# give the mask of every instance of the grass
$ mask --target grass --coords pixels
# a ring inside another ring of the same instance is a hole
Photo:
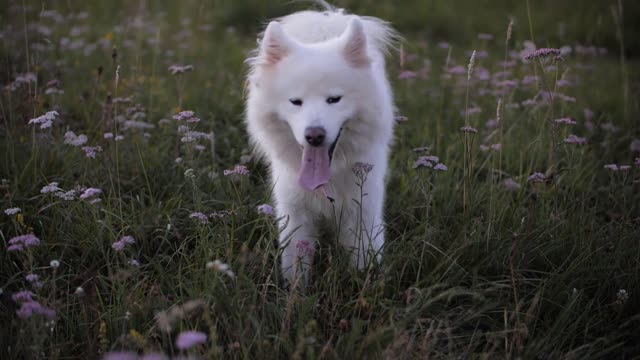
[[[233,2],[108,2],[86,3],[19,1],[0,10],[0,74],[4,88],[0,97],[0,209],[22,208],[17,215],[0,214],[0,358],[98,358],[113,350],[229,358],[564,358],[571,359],[632,358],[639,355],[640,297],[640,209],[638,153],[638,61],[631,56],[635,34],[629,24],[636,4],[600,1],[578,7],[567,1],[539,1],[523,2],[441,2],[343,1],[341,7],[390,19],[405,36],[402,68],[396,53],[387,64],[399,112],[409,120],[397,126],[387,190],[387,243],[383,263],[361,273],[349,267],[348,257],[327,234],[316,255],[310,287],[301,291],[286,291],[279,276],[276,220],[255,210],[259,204],[270,203],[266,167],[251,159],[243,123],[244,58],[253,46],[260,22],[306,5],[245,0]],[[572,46],[563,61],[522,61],[519,53],[510,64],[510,50],[521,51],[531,37],[539,47]],[[202,119],[189,130],[215,134],[187,144],[171,115],[189,109]],[[20,290],[31,290],[35,301],[56,313],[54,320],[41,315],[17,316],[24,302],[11,299]],[[187,350],[176,349],[176,337],[187,329],[207,333],[207,342]],[[93,160],[81,148],[63,143],[68,131],[88,136],[87,146],[102,147]],[[8,251],[9,239],[33,232],[42,242],[23,251]],[[414,162],[424,155],[437,155],[448,171],[414,168]],[[27,122],[54,109],[60,113],[48,129]],[[63,200],[58,193],[40,193],[52,181],[65,191],[76,190],[75,200]],[[242,159],[246,161],[249,176],[223,176]],[[467,67],[471,50],[484,51],[468,81]],[[193,64],[194,70],[173,77],[167,69],[172,64]],[[579,52],[578,44],[607,48],[607,52],[591,55]],[[149,129],[125,128],[125,121],[136,119],[155,126]],[[128,234],[136,240],[117,252],[111,245]],[[77,199],[85,186],[103,190],[88,200]],[[587,139],[583,146],[562,143],[570,133]],[[577,126],[558,125],[555,118],[575,118]],[[510,16],[516,20],[511,40],[505,41]],[[627,171],[605,169],[605,164],[632,165]],[[206,223],[189,216],[196,211],[209,214]],[[486,125],[498,112],[502,118],[497,128]],[[32,81],[16,81],[18,74],[34,73]],[[542,173],[543,182],[527,181],[534,172]],[[465,123],[478,129],[477,133],[460,132]],[[105,133],[124,136],[122,142],[104,138]],[[520,186],[510,190],[503,182],[509,178]],[[493,40],[479,40],[477,33],[493,34]],[[536,73],[540,79],[529,84],[522,80]],[[479,149],[501,143],[501,151]],[[40,280],[29,282],[27,274],[37,274]]]

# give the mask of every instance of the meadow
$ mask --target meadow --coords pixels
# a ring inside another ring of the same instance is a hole
[[[327,231],[316,253],[310,285],[303,289],[287,289],[279,273],[276,220],[272,214],[267,168],[252,155],[242,119],[247,54],[256,44],[256,35],[269,18],[312,6],[308,3],[258,0],[114,1],[86,2],[21,0],[2,5],[0,12],[0,359],[163,359],[170,358],[291,359],[628,359],[640,356],[640,66],[640,31],[634,23],[640,13],[635,1],[466,0],[444,1],[336,1],[341,8],[390,20],[405,38],[387,60],[398,112],[386,200],[387,241],[382,262],[361,271],[349,267],[348,255]]]

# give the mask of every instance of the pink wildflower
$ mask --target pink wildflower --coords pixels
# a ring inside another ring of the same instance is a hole
[[[186,111],[182,111],[177,114],[173,116],[173,119],[177,121],[187,120],[193,117],[195,114],[193,111],[189,110],[184,110]]]
[[[571,134],[566,138],[564,139],[564,143],[568,144],[579,145],[585,145],[587,142],[586,138],[575,136],[577,135]]]
[[[271,205],[267,204],[261,204],[263,205],[259,205],[257,208],[258,213],[266,215],[273,215],[274,213],[274,209]]]
[[[102,193],[102,191],[101,189],[93,188],[87,188],[80,196],[79,198],[82,200],[86,200],[87,199],[98,195]]]
[[[503,185],[506,189],[514,191],[517,190],[519,190],[522,186],[512,178],[508,178],[503,181]]]
[[[4,213],[9,216],[14,215],[20,212],[22,210],[18,207],[13,207],[15,208],[8,208],[4,210]]]
[[[538,183],[544,182],[546,178],[544,174],[537,172],[535,172],[529,176],[528,179],[529,182]]]
[[[478,131],[477,129],[471,126],[467,125],[468,126],[461,127],[460,130],[461,131],[469,133],[477,133]]]
[[[448,169],[449,168],[445,165],[441,163],[437,163],[433,168],[434,170],[439,171],[447,171]]]
[[[208,224],[209,222],[207,215],[201,212],[194,212],[189,215],[190,218],[199,220],[200,222],[204,224]]]
[[[523,57],[525,60],[529,60],[537,58],[546,58],[552,56],[556,57],[560,55],[561,53],[559,49],[551,48],[542,48],[528,53]]]
[[[95,159],[97,154],[97,153],[102,151],[102,147],[98,145],[96,146],[88,146],[82,147],[82,149],[85,153],[85,154],[88,158]]]
[[[570,117],[562,117],[564,118],[555,119],[554,122],[561,124],[570,125],[574,125],[578,123]]]
[[[604,165],[604,168],[612,171],[617,172],[619,169],[617,165],[615,164],[606,164],[608,165]]]
[[[64,143],[69,145],[76,146],[76,147],[84,145],[88,140],[87,136],[83,134],[77,135],[72,131],[69,131],[65,133],[64,138]]]
[[[237,165],[232,169],[227,169],[223,171],[224,176],[233,176],[231,175],[245,176],[249,175],[249,171],[247,167],[243,165]]]
[[[196,345],[200,344],[204,344],[207,340],[207,336],[205,333],[196,331],[186,331],[179,334],[176,340],[176,347],[181,350],[185,350],[191,348]]]

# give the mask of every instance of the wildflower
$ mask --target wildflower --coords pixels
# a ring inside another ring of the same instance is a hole
[[[448,49],[450,47],[449,43],[445,42],[440,42],[437,44],[438,48],[443,49]]]
[[[26,275],[25,278],[27,281],[33,283],[33,282],[37,282],[39,279],[39,275],[31,273],[31,274]]]
[[[430,161],[427,160],[426,157],[420,157],[414,162],[413,167],[414,169],[418,169],[416,168],[421,167],[432,168],[434,164]]]
[[[621,304],[621,305],[625,303],[626,303],[629,298],[629,296],[628,292],[624,289],[619,289],[616,294],[616,303]]]
[[[65,133],[64,138],[64,143],[69,145],[76,146],[76,147],[84,145],[88,140],[87,136],[83,134],[77,135],[72,131],[69,131]]]
[[[116,251],[121,251],[129,244],[133,244],[135,243],[135,239],[131,236],[125,236],[120,239],[112,244],[112,248]]]
[[[502,144],[500,143],[495,143],[490,146],[492,150],[497,151],[501,151],[502,149]]]
[[[33,299],[34,293],[30,291],[26,290],[22,290],[13,294],[12,297],[13,301],[17,303],[18,302],[22,302],[33,301]]]
[[[558,93],[557,96],[560,100],[569,103],[576,103],[577,99],[574,97],[570,96],[560,93]]]
[[[128,120],[124,122],[123,126],[123,130],[134,129],[150,129],[155,128],[155,125],[151,124],[141,121],[132,120]]]
[[[19,207],[15,207],[13,208],[8,208],[4,210],[4,213],[9,216],[14,215],[22,211],[21,210]]]
[[[503,181],[503,185],[506,189],[511,190],[513,191],[518,190],[521,188],[521,185],[517,182],[511,178],[508,178]]]
[[[631,166],[629,165],[619,165],[619,171],[625,172],[630,170],[631,168]]]
[[[51,128],[53,120],[56,120],[54,119],[60,115],[57,111],[50,111],[40,116],[33,119],[30,119],[28,123],[29,125],[34,124],[39,124],[41,129]]]
[[[82,286],[78,286],[74,292],[74,296],[75,295],[80,297],[85,295],[85,291]]]
[[[58,182],[52,182],[42,188],[40,192],[43,194],[50,193],[54,193],[62,190],[58,187]]]
[[[461,131],[469,133],[476,133],[479,131],[475,128],[467,125],[468,126],[461,127],[460,130]]]
[[[168,70],[170,71],[172,75],[177,75],[192,71],[194,66],[190,65],[182,65],[174,64],[170,66],[169,66]]]
[[[206,267],[208,269],[212,269],[220,273],[222,273],[230,277],[230,278],[234,278],[235,274],[231,269],[229,265],[219,260],[215,260],[213,261],[207,262]]]
[[[29,318],[34,315],[41,315],[51,320],[55,319],[56,314],[55,311],[42,305],[37,301],[33,300],[31,301],[27,301],[22,303],[20,308],[16,312],[17,316],[22,319]]]
[[[608,165],[604,165],[604,168],[612,171],[617,172],[619,169],[617,165],[615,164],[606,164]]]
[[[177,164],[179,164],[183,162],[183,158],[182,157],[178,157],[173,161]]]
[[[176,347],[181,350],[185,350],[191,348],[196,345],[200,344],[204,344],[207,340],[207,336],[205,333],[196,331],[186,331],[179,334],[176,340]]]
[[[62,191],[55,193],[55,196],[66,201],[70,201],[75,200],[76,195],[76,191],[74,190],[70,190],[65,192]]]
[[[186,122],[191,123],[196,123],[200,122],[200,118],[194,117],[187,119]]]
[[[10,245],[7,249],[7,251],[21,251],[27,247],[34,247],[40,245],[40,239],[32,234],[28,234],[24,235],[21,235],[11,238],[8,243]]]
[[[449,168],[445,165],[441,163],[437,163],[433,168],[434,170],[439,171],[447,171],[448,169]]]
[[[356,176],[360,179],[364,179],[373,168],[373,164],[367,163],[357,162],[352,169]]]
[[[224,176],[230,176],[234,175],[245,176],[249,175],[249,171],[246,166],[242,165],[237,165],[232,169],[227,169],[223,171]]]
[[[114,137],[113,133],[109,132],[105,133],[104,132],[103,138],[106,139],[112,139]]]
[[[93,188],[87,188],[80,196],[79,198],[82,200],[85,200],[98,195],[102,193],[102,191],[101,189]]]
[[[193,169],[191,167],[184,172],[184,176],[191,179],[195,179],[195,174]]]
[[[114,138],[115,141],[123,141],[125,139],[123,135],[116,135]]]
[[[413,71],[406,70],[404,71],[403,71],[399,74],[398,79],[403,80],[416,78],[418,74],[417,73]]]
[[[102,147],[98,145],[96,146],[92,146],[94,147],[88,146],[82,147],[82,149],[85,153],[85,154],[88,158],[95,159],[97,154],[97,153],[102,151]]]
[[[54,259],[50,261],[50,267],[55,269],[59,268],[60,264],[60,262],[59,261]]]
[[[199,220],[200,222],[204,224],[208,224],[209,222],[207,215],[201,212],[194,212],[189,215],[190,218]]]
[[[551,48],[542,48],[528,53],[524,56],[524,60],[529,60],[539,58],[546,58],[552,56],[559,56],[561,53],[559,49]]]
[[[431,148],[426,146],[422,146],[424,147],[418,147],[413,149],[413,151],[417,153],[421,152],[430,151]]]
[[[186,111],[182,111],[177,114],[173,116],[173,119],[177,121],[187,120],[193,117],[195,114],[193,111],[189,110],[184,110]]]
[[[454,75],[462,75],[468,72],[469,71],[462,66],[457,66],[447,69],[447,73]]]
[[[583,145],[587,143],[587,142],[586,138],[577,136],[572,134],[571,134],[566,138],[564,139],[564,143],[568,144],[579,145]]]
[[[637,166],[640,166],[640,157],[636,158],[635,159],[635,163],[633,163]]]
[[[570,117],[562,117],[564,118],[555,119],[554,122],[561,124],[570,125],[574,125],[578,123]]]
[[[299,257],[304,257],[313,255],[315,251],[314,245],[309,241],[307,240],[301,240],[297,241],[296,246],[297,252]]]
[[[258,213],[266,215],[273,215],[274,211],[274,208],[270,205],[266,204],[262,204],[262,205],[257,206],[257,209]]]
[[[630,144],[630,146],[629,147],[631,152],[639,152],[640,154],[640,139],[634,139]]]
[[[140,265],[139,261],[135,259],[130,259],[128,262],[128,264],[134,267],[139,267]]]
[[[613,122],[609,121],[609,122],[601,124],[601,128],[606,131],[612,133],[618,132],[619,128],[613,124]]]
[[[529,182],[536,183],[544,182],[546,178],[544,174],[537,172],[535,172],[529,176],[528,179]]]

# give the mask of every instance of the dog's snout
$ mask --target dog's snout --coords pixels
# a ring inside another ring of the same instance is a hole
[[[317,127],[309,127],[305,129],[305,138],[307,142],[311,145],[315,147],[321,146],[324,142],[326,136],[326,132],[324,128],[315,126]]]

